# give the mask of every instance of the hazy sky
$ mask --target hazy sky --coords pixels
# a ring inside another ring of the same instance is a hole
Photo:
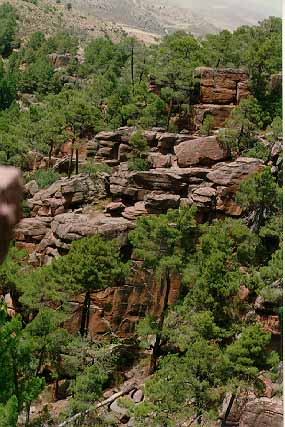
[[[190,7],[194,9],[202,9],[210,7],[212,8],[216,8],[231,9],[234,13],[232,6],[237,7],[237,12],[239,11],[238,9],[255,9],[257,13],[271,14],[276,15],[276,14],[281,15],[282,11],[282,0],[167,0],[174,4],[186,7]]]

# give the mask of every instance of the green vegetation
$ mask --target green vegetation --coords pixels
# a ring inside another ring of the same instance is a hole
[[[191,105],[196,102],[198,93],[198,82],[193,72],[197,66],[242,67],[249,72],[252,90],[254,97],[245,100],[234,110],[225,130],[219,136],[229,146],[233,155],[240,154],[259,157],[266,161],[269,149],[258,140],[258,133],[272,124],[277,131],[281,115],[281,90],[270,85],[270,75],[281,71],[281,20],[271,18],[254,27],[243,27],[231,33],[226,31],[199,40],[190,35],[180,32],[165,37],[159,45],[145,47],[133,39],[124,37],[116,44],[107,38],[98,38],[85,46],[85,60],[82,64],[77,61],[76,55],[79,41],[74,37],[63,32],[48,38],[41,32],[34,33],[26,44],[22,43],[17,51],[12,52],[16,28],[15,12],[10,5],[4,4],[0,11],[0,16],[11,29],[8,41],[4,40],[3,54],[8,61],[0,65],[0,109],[5,110],[0,115],[0,146],[1,162],[25,167],[25,154],[35,149],[48,153],[56,149],[69,138],[73,141],[73,151],[77,157],[79,139],[90,132],[127,125],[134,125],[140,128],[163,126],[168,129],[173,126],[172,120],[174,116],[185,118],[191,109]],[[32,105],[18,112],[14,102],[17,93],[25,93],[27,97],[32,96]],[[149,75],[155,76],[156,84],[163,85],[160,96],[148,91]],[[131,163],[131,168],[142,170],[148,168],[141,152]],[[212,120],[208,115],[201,130],[202,134],[209,135],[212,129]],[[65,66],[55,66],[57,57],[67,61]],[[40,134],[42,141],[37,141]]]
[[[116,241],[96,236],[55,245],[60,255],[47,265],[36,268],[27,261],[27,253],[12,246],[4,264],[0,266],[0,291],[3,296],[9,293],[16,304],[16,316],[0,299],[0,426],[16,427],[19,414],[24,418],[25,427],[40,425],[59,425],[60,419],[52,420],[53,414],[46,413],[31,421],[30,409],[47,385],[54,385],[57,393],[63,379],[70,397],[61,420],[82,411],[80,425],[93,425],[84,411],[90,409],[108,386],[116,384],[120,365],[113,351],[121,340],[108,329],[101,342],[90,341],[89,331],[92,307],[97,305],[95,292],[128,283],[130,289],[138,272],[143,283],[145,274],[158,283],[162,296],[160,316],[145,316],[128,342],[149,348],[149,337],[154,337],[150,357],[146,359],[151,375],[145,383],[145,400],[134,407],[127,406],[136,426],[167,427],[182,425],[191,420],[199,425],[211,425],[218,417],[218,411],[227,392],[236,396],[251,388],[259,395],[264,387],[258,375],[260,370],[274,377],[280,357],[271,349],[271,335],[264,331],[256,306],[264,306],[268,314],[281,317],[282,291],[282,163],[281,155],[277,161],[263,167],[260,161],[260,171],[241,183],[235,198],[243,211],[240,219],[209,216],[203,225],[195,207],[181,207],[161,215],[149,215],[138,219],[122,248]],[[82,40],[63,31],[48,38],[38,30],[27,40],[17,40],[18,25],[16,13],[11,5],[4,3],[0,8],[0,164],[22,167],[26,181],[34,179],[41,190],[62,177],[51,168],[53,156],[58,154],[67,142],[72,149],[66,174],[70,177],[73,171],[88,174],[112,173],[111,167],[90,161],[82,166],[79,160],[81,145],[91,140],[97,132],[133,125],[136,130],[129,141],[133,153],[127,157],[129,171],[144,171],[150,168],[147,158],[151,143],[144,135],[144,129],[163,126],[166,131],[176,130],[176,119],[186,120],[199,95],[199,82],[194,72],[198,66],[242,68],[249,73],[252,95],[235,106],[224,128],[218,131],[219,140],[229,148],[233,160],[239,156],[259,158],[265,162],[279,156],[271,153],[274,146],[278,148],[282,140],[281,90],[270,82],[270,75],[281,72],[281,19],[270,18],[253,27],[244,26],[232,32],[225,31],[199,39],[182,31],[164,37],[157,45],[146,46],[125,35],[115,43],[108,37],[95,39],[82,45]],[[174,280],[183,282],[177,305],[171,305],[171,285]],[[46,169],[31,172],[31,164],[38,153],[46,157]],[[206,115],[199,134],[207,136],[213,132],[213,116]],[[72,325],[72,334],[67,331],[76,307],[80,305],[83,313]],[[114,289],[114,299],[106,304],[105,312],[111,312],[118,296]],[[104,420],[94,411],[97,425],[104,425]],[[246,288],[247,298],[241,298],[241,291]],[[79,54],[79,47],[84,49],[84,59]],[[150,80],[156,84],[150,91]],[[72,3],[65,3],[69,11]]]
[[[0,55],[7,57],[11,52],[14,46],[16,48],[16,36],[17,26],[16,15],[15,11],[11,5],[7,2],[0,5],[0,29],[1,27],[0,34]]]
[[[146,139],[143,135],[141,131],[135,131],[137,132],[133,133],[130,139],[129,143],[133,151],[133,157],[128,163],[129,170],[147,170],[151,167],[150,166],[148,162],[145,158],[147,154],[148,148],[148,144]]]
[[[27,182],[33,180],[37,182],[39,189],[41,189],[45,188],[49,186],[55,182],[60,179],[60,174],[52,169],[44,170],[45,169],[40,169],[36,171],[35,172],[26,174],[25,178]]]

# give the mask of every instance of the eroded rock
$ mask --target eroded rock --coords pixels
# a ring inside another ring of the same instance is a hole
[[[283,427],[283,404],[281,400],[277,399],[271,399],[264,397],[265,398],[256,399],[248,402],[244,409],[239,423],[239,427],[258,427]]]
[[[179,207],[180,201],[180,196],[178,195],[171,194],[158,192],[154,191],[146,195],[144,199],[145,206],[146,210],[150,213],[162,213],[167,212],[168,209],[174,209]]]
[[[237,188],[242,180],[243,180],[252,174],[256,173],[260,171],[264,168],[264,161],[254,158],[239,157],[236,161],[227,163],[222,163],[218,164],[209,172],[207,176],[208,180],[218,185],[222,186],[233,187]]]
[[[51,225],[52,231],[57,238],[66,242],[67,241],[77,240],[81,238],[99,234],[109,239],[114,238],[120,238],[120,241],[124,241],[127,237],[127,232],[132,228],[132,224],[124,218],[120,217],[112,217],[99,213],[94,212],[94,214],[85,214],[67,213],[56,216]]]
[[[175,147],[175,151],[179,167],[187,167],[200,164],[209,165],[213,164],[213,163],[227,159],[229,154],[227,149],[220,144],[215,136],[209,137],[203,137],[183,142]]]
[[[28,200],[28,206],[30,207],[32,216],[50,216],[52,217],[65,212],[70,209],[86,204],[95,204],[107,197],[108,175],[109,174],[101,173],[95,176],[82,174],[74,176],[69,179],[64,177],[47,188],[37,192],[32,198]]]

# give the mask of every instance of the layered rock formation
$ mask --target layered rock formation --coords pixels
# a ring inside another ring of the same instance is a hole
[[[200,79],[200,100],[202,104],[219,104],[217,105],[237,104],[241,99],[249,94],[248,83],[249,78],[247,73],[241,70],[235,69],[215,69],[204,67],[196,68],[196,74]]]
[[[149,314],[156,316],[160,314],[162,309],[164,296],[166,289],[165,283],[158,283],[158,280],[149,272],[142,271],[141,262],[138,261],[133,263],[133,274],[132,279],[122,286],[112,287],[91,294],[90,317],[88,327],[88,335],[90,339],[97,339],[103,336],[115,334],[121,337],[126,337],[134,332],[135,326],[139,320]],[[84,295],[80,295],[69,303],[72,314],[70,320],[65,325],[68,330],[73,333],[77,333],[80,328]],[[172,277],[171,290],[168,302],[173,305],[179,297],[181,284],[181,280],[178,275],[177,277]]]
[[[269,427],[283,427],[283,403],[281,400],[277,399],[260,398],[248,402],[244,409],[239,422],[239,427]]]
[[[159,128],[144,132],[150,146],[149,159],[153,166],[149,171],[128,171],[128,162],[120,162],[119,155],[122,144],[130,150],[129,140],[134,128],[123,128],[113,132],[102,132],[96,136],[99,149],[107,143],[110,150],[107,159],[117,164],[110,175],[103,173],[94,175],[80,174],[69,179],[63,178],[45,189],[38,191],[35,181],[26,184],[26,192],[29,198],[27,202],[30,209],[30,217],[22,220],[15,230],[16,245],[29,251],[29,262],[36,266],[50,263],[53,258],[64,254],[68,251],[73,240],[92,235],[99,234],[108,239],[115,238],[123,249],[127,243],[128,232],[134,227],[136,219],[142,215],[163,213],[172,208],[177,208],[183,204],[198,206],[200,221],[210,216],[215,217],[228,215],[239,216],[242,209],[234,202],[234,195],[241,180],[265,167],[260,159],[239,158],[234,161],[229,161],[227,149],[220,145],[215,136],[202,138],[187,134],[176,134],[164,132]],[[94,339],[95,336],[115,333],[121,336],[126,336],[133,332],[135,323],[147,313],[158,315],[162,309],[161,305],[164,285],[157,282],[150,273],[142,273],[138,261],[133,261],[136,275],[123,286],[116,287],[93,293],[91,297],[91,315],[89,325],[89,336]],[[72,316],[66,327],[75,332],[79,329],[84,297],[79,296],[74,301],[70,301]],[[173,278],[169,302],[174,302],[179,295],[180,283],[179,278]]]
[[[107,197],[108,185],[108,174],[102,173],[99,175],[94,176],[82,175],[78,175],[71,178],[72,179],[63,178],[46,189],[34,193],[33,189],[31,193],[31,185],[28,186],[27,189],[33,197],[28,200],[28,206],[31,210],[31,216],[52,217],[63,213],[82,205],[95,205]]]
[[[247,73],[241,70],[231,69],[214,69],[203,67],[196,69],[196,75],[200,80],[200,92],[199,101],[194,107],[193,119],[195,128],[199,129],[206,117],[209,116],[213,117],[213,125],[215,128],[222,127],[227,119],[228,119],[235,105],[239,104],[242,99],[246,98],[250,94],[248,81],[249,77]]]
[[[200,128],[207,115],[213,117],[213,126],[216,128],[222,127],[230,115],[234,107],[243,99],[250,95],[249,84],[249,76],[245,71],[238,69],[216,69],[204,67],[200,67],[195,70],[194,77],[199,83],[198,94],[194,103],[193,110],[185,121],[176,117],[175,123],[181,130],[186,123],[186,127],[192,130],[196,130]],[[169,86],[166,82],[158,84],[153,76],[151,77],[149,91],[159,96],[161,92],[162,87]],[[271,80],[274,87],[278,85],[278,75]],[[178,89],[183,91],[183,87]]]

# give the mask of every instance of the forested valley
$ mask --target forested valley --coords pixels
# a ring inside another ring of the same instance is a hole
[[[0,268],[0,427],[92,426],[173,427],[203,426],[278,427],[282,425],[282,78],[282,21],[272,16],[255,26],[243,26],[232,32],[227,30],[197,38],[185,32],[174,32],[147,46],[125,34],[88,39],[63,30],[47,36],[41,29],[25,37],[17,9],[8,2],[0,4],[0,165],[21,168],[24,183],[23,218],[17,227],[8,255]]]

